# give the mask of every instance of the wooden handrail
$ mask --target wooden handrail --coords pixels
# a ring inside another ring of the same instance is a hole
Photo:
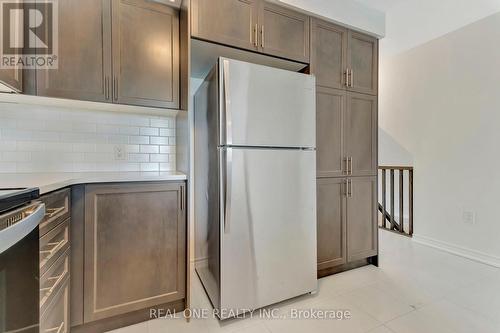
[[[381,228],[407,235],[412,236],[413,232],[413,178],[414,168],[410,166],[380,166],[377,168],[381,171],[382,189],[382,201],[379,205],[379,210],[382,215],[382,222],[380,226]],[[409,225],[408,230],[405,230],[404,225],[404,200],[405,196],[404,191],[405,175],[408,175],[407,180],[408,178],[408,215]],[[395,215],[395,196],[396,192],[395,183],[395,174],[397,170],[399,177],[398,195],[399,213],[399,221],[396,220]],[[390,212],[387,211],[387,171],[389,171],[389,196]],[[386,223],[389,222],[389,227]]]
[[[391,170],[389,169],[398,170],[405,170],[409,171],[410,170],[414,170],[414,167],[410,166],[378,166],[378,169],[381,170]]]

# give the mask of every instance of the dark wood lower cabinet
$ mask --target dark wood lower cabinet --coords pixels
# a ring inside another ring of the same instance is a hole
[[[179,181],[159,182],[97,184],[73,186],[71,194],[71,213],[73,217],[71,239],[73,246],[71,256],[71,332],[104,332],[150,319],[149,309],[157,308],[181,311],[186,307],[186,213],[185,182]]]
[[[318,275],[323,276],[350,269],[369,263],[368,259],[378,255],[378,230],[376,218],[377,214],[377,177],[352,177],[350,178],[321,178],[317,180],[317,233],[318,249],[317,253],[318,261]]]
[[[185,222],[184,183],[165,183],[163,184],[115,184],[87,185],[85,189],[84,312],[84,319],[86,323],[135,311],[157,305],[182,300],[185,295],[185,235],[186,229]]]
[[[378,249],[377,203],[377,184],[376,177],[355,177],[349,179],[350,183],[348,197],[346,201],[347,227],[347,260],[350,262],[367,258],[377,255]]]
[[[347,263],[346,246],[346,224],[345,203],[346,199],[345,192],[345,180],[342,178],[323,178],[317,180],[317,234],[318,250],[317,254],[318,270],[326,269]]]

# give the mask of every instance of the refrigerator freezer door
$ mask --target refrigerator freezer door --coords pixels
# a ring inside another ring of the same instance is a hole
[[[315,147],[315,78],[309,75],[222,58],[219,60],[221,101],[221,116],[223,133],[220,145],[282,147]]]
[[[221,185],[221,250],[221,290],[220,317],[224,319],[231,315],[228,310],[241,312],[262,307],[313,291],[317,288],[316,269],[316,208],[315,151],[275,149],[263,149],[221,148],[221,163],[224,170]]]

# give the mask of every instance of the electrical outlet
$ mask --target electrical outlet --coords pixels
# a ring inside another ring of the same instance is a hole
[[[114,148],[114,159],[117,160],[126,160],[126,150],[125,146],[121,145],[115,145]]]
[[[471,225],[473,225],[476,223],[475,214],[474,212],[470,211],[464,211],[462,217],[463,223]]]

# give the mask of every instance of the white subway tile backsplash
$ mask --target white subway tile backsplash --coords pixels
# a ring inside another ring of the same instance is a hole
[[[170,127],[170,120],[166,119],[154,119],[154,118],[150,120],[150,126],[153,127],[166,128]]]
[[[175,136],[175,129],[167,129],[161,128],[160,131],[160,136],[167,137],[171,136]]]
[[[151,145],[141,145],[140,147],[140,151],[141,153],[158,154],[159,152],[159,146]]]
[[[150,157],[150,161],[153,162],[169,162],[169,155],[165,154],[151,154]]]
[[[128,144],[129,142],[129,137],[126,135],[109,135],[107,141],[108,143],[119,144]]]
[[[32,132],[24,130],[8,129],[2,129],[1,132],[1,136],[2,140],[9,141],[17,141],[28,140],[32,140]]]
[[[140,166],[140,171],[144,172],[155,171],[160,171],[159,163],[141,163]]]
[[[16,120],[15,119],[1,118],[0,119],[0,129],[15,129],[17,124]]]
[[[72,151],[77,152],[84,152],[82,153],[91,152],[96,152],[96,144],[90,143],[73,143],[72,146]]]
[[[131,136],[130,139],[130,144],[149,144],[149,137],[147,136]]]
[[[44,150],[48,152],[72,152],[73,150],[73,144],[64,142],[48,142],[44,144]]]
[[[169,163],[160,163],[160,171],[173,171],[175,170],[175,166],[173,164]]]
[[[16,163],[14,162],[0,162],[0,173],[9,173],[16,172]]]
[[[23,162],[30,161],[31,159],[31,153],[29,152],[2,152],[1,155],[1,160],[7,162],[18,162],[16,161]]]
[[[140,133],[141,135],[154,136],[158,136],[159,134],[159,130],[158,128],[148,127],[144,127],[140,128]]]
[[[0,173],[13,172],[37,172],[136,171],[144,171],[175,170],[175,118],[141,115],[125,114],[55,107],[17,104],[0,104]],[[125,151],[125,160],[119,160],[114,157],[117,145]]]
[[[132,153],[127,156],[129,156],[128,160],[131,162],[150,162],[149,154],[142,154]],[[157,156],[155,155],[150,155],[153,156]]]
[[[140,128],[138,127],[120,127],[119,132],[121,133],[119,134],[134,135],[140,135]]]
[[[16,151],[18,143],[15,141],[0,141],[0,151]]]
[[[32,141],[60,141],[61,134],[57,132],[43,131],[33,131],[31,137]]]
[[[164,145],[168,145],[169,142],[168,137],[150,137],[150,144]]]
[[[112,134],[116,134],[120,133],[120,126],[116,125],[101,124],[97,124],[97,129],[96,127],[97,133]]]
[[[176,152],[175,146],[160,146],[160,154],[175,154]]]

